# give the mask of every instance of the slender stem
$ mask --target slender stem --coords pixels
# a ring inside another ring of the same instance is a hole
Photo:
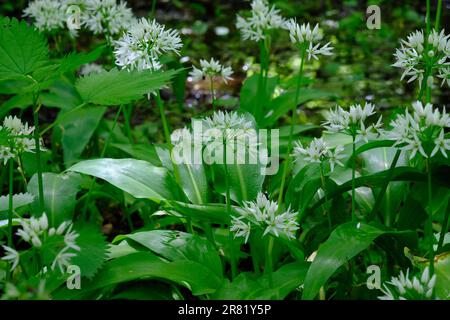
[[[440,22],[442,11],[442,0],[438,0],[437,6],[436,17],[434,30],[438,31],[440,27]]]
[[[355,206],[355,185],[356,165],[356,150],[355,135],[353,135],[352,140],[353,138],[352,145],[352,161],[353,159],[352,166],[352,212],[352,221],[356,221]]]
[[[427,38],[431,31],[431,11],[430,0],[426,0],[426,26]]]
[[[251,257],[252,257],[252,264],[253,266],[254,272],[257,276],[260,273],[259,262],[257,258],[256,249],[256,247],[257,243],[256,243],[254,238],[250,236],[249,241]]]
[[[156,4],[157,0],[152,0],[151,13],[151,18],[155,18]]]
[[[63,117],[59,117],[51,124],[45,128],[40,132],[41,137],[42,136],[56,125],[60,123],[62,121]],[[85,106],[86,106],[86,103],[83,103],[70,110],[65,113],[64,112],[64,117],[66,117],[70,114],[74,112],[79,110]]]
[[[156,94],[156,103],[159,109],[160,115],[162,121],[164,134],[166,143],[168,144],[170,150],[172,149],[172,145],[170,135],[170,130],[168,124],[167,118],[166,118],[164,105],[161,98],[159,90],[158,90]]]
[[[100,157],[101,158],[103,158],[105,154],[109,144],[115,128],[117,124],[119,116],[122,111],[123,107],[124,106],[120,105],[115,115],[112,126],[110,130],[107,138],[101,152]],[[85,202],[82,213],[84,220],[87,220],[87,209],[91,199],[93,187],[96,181],[96,180],[95,176],[92,180],[88,190]]]
[[[285,163],[283,167],[283,171],[282,178],[279,191],[278,199],[278,203],[281,204],[283,200],[284,191],[286,180],[287,172],[290,164],[291,158],[290,156],[292,148],[293,138],[295,119],[298,102],[301,86],[301,80],[303,76],[304,64],[306,53],[306,47],[304,47],[301,54],[301,63],[298,76],[297,83],[295,99],[292,109],[291,121],[289,137],[288,143],[287,156]]]
[[[11,158],[9,161],[9,200],[8,221],[8,246],[12,248],[13,244],[13,232],[12,227],[13,207],[13,185],[14,179],[13,181],[14,164],[14,160]]]
[[[21,156],[19,155],[17,156],[18,170],[20,174],[24,184],[24,188],[27,189],[27,181],[24,172],[24,168],[22,164]]]
[[[397,150],[392,161],[388,172],[385,180],[384,181],[380,191],[378,194],[373,207],[368,217],[369,221],[374,218],[374,215],[377,214],[382,201],[385,195],[394,171],[398,161],[401,154],[401,150],[397,148]]]
[[[428,217],[425,228],[425,235],[428,241],[429,248],[430,264],[430,274],[432,275],[434,272],[434,252],[433,243],[434,237],[432,225],[433,221],[432,200],[432,180],[431,173],[430,162],[429,158],[426,159],[427,174],[427,178],[428,200]]]
[[[332,223],[330,213],[327,209],[326,211],[326,206],[328,202],[328,198],[325,183],[325,179],[323,167],[322,161],[320,164],[320,172],[322,189],[324,193],[325,203],[326,204],[322,205],[323,213],[327,216],[330,232],[331,232],[332,227]]]
[[[443,247],[444,240],[448,227],[448,223],[450,212],[450,208],[447,208],[447,210],[444,216],[444,220],[443,220],[439,238],[438,245],[438,250]]]
[[[231,218],[231,201],[230,190],[229,175],[227,163],[226,161],[227,157],[227,149],[226,142],[224,139],[224,167],[225,175],[226,197],[226,202],[227,216]],[[230,256],[231,265],[232,277],[233,280],[236,277],[237,273],[237,263],[235,255],[234,248],[232,233],[229,231]]]
[[[125,121],[125,126],[128,139],[131,145],[132,144],[134,143],[132,135],[131,124],[131,116],[133,105],[131,104],[127,106],[129,107],[125,107],[123,111],[123,113]]]
[[[266,254],[265,265],[264,274],[268,275],[269,281],[269,286],[272,287],[273,285],[272,273],[273,271],[273,263],[272,254],[274,243],[274,238],[270,235],[268,235],[267,248]]]
[[[216,101],[214,85],[213,77],[211,75],[210,80],[210,88],[212,100],[212,106],[214,113],[216,110]]]
[[[39,112],[40,106],[38,93],[33,96],[33,108],[34,128],[35,126],[34,134],[36,154],[38,181],[39,206],[40,213],[43,213],[45,209],[44,195],[43,188],[43,180],[41,160],[40,138],[39,127]],[[53,223],[53,213],[51,219]]]

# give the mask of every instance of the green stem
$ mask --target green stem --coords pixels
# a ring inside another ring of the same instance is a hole
[[[353,135],[352,140],[353,138],[352,145],[352,192],[352,221],[356,221],[355,204],[355,195],[356,197],[355,191],[356,187],[355,186],[356,164],[356,150],[355,135]]]
[[[227,157],[227,148],[225,140],[224,143],[224,167],[225,175],[226,197],[226,204],[227,216],[231,218],[231,200],[230,191],[229,174],[227,165],[226,161]],[[232,279],[236,278],[237,272],[237,262],[235,256],[233,240],[232,234],[229,230],[230,259],[231,263]]]
[[[397,148],[397,150],[392,161],[388,172],[385,180],[384,181],[380,191],[378,194],[373,207],[368,217],[369,221],[373,219],[374,217],[379,211],[378,211],[384,196],[385,196],[388,187],[393,175],[395,167],[396,167],[398,161],[401,154],[401,150]]]
[[[151,13],[151,18],[155,18],[156,4],[157,1],[156,0],[152,0]]]
[[[40,137],[39,128],[39,115],[40,103],[38,106],[39,96],[37,95],[33,95],[33,110],[34,128],[35,126],[34,134],[36,153],[38,183],[39,205],[39,209],[40,213],[43,213],[45,209],[44,197],[43,186],[43,179],[41,161]],[[53,215],[52,213],[51,221],[53,222]]]
[[[216,110],[216,98],[215,96],[214,83],[212,75],[210,78],[210,88],[212,100],[212,106],[214,113]]]
[[[270,235],[268,235],[267,246],[264,274],[268,276],[269,280],[269,286],[272,287],[273,285],[272,272],[273,274],[273,263],[272,254],[274,243],[274,238]]]
[[[438,0],[437,6],[436,17],[434,30],[439,31],[440,26],[440,22],[442,11],[442,0]]]
[[[290,156],[292,148],[293,138],[295,119],[298,102],[301,86],[301,80],[303,76],[304,64],[306,53],[306,47],[302,49],[301,58],[301,63],[298,76],[297,83],[295,99],[292,109],[291,121],[289,137],[288,143],[287,156],[285,163],[283,167],[283,172],[279,192],[278,199],[278,203],[281,204],[283,200],[284,190],[286,181],[287,173],[290,163],[291,158]]]
[[[439,238],[438,245],[438,250],[442,248],[444,241],[444,239],[448,229],[448,223],[450,212],[449,208],[447,208],[447,210],[444,216],[444,220],[443,220]]]
[[[13,231],[12,227],[13,207],[13,182],[14,162],[12,158],[9,161],[9,200],[8,221],[8,246],[12,248],[13,246]]]
[[[320,172],[322,189],[324,193],[325,203],[322,207],[323,213],[327,216],[330,232],[331,232],[332,227],[332,223],[330,214],[331,213],[326,210],[326,206],[328,202],[328,198],[326,189],[325,184],[325,179],[323,167],[322,161],[320,164]]]
[[[159,90],[158,90],[156,94],[156,103],[159,109],[160,115],[162,122],[163,126],[163,130],[166,142],[169,147],[170,150],[172,150],[172,145],[170,135],[170,130],[168,124],[167,118],[166,118],[164,105],[161,98]]]
[[[432,225],[433,221],[432,212],[433,214],[432,205],[432,180],[431,173],[430,162],[429,158],[426,159],[427,174],[427,178],[428,200],[428,217],[425,228],[425,235],[428,241],[429,248],[430,262],[430,274],[433,275],[434,271],[434,252],[433,243],[434,237]]]

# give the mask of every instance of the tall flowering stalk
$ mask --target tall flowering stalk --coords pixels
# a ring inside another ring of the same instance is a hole
[[[407,110],[402,114],[398,115],[396,119],[391,123],[392,130],[385,133],[387,138],[395,141],[394,146],[402,150],[410,152],[410,158],[413,159],[417,157],[425,159],[427,175],[428,202],[429,214],[426,226],[426,237],[429,242],[430,260],[430,270],[433,274],[434,270],[433,264],[434,256],[433,242],[434,240],[432,225],[433,218],[431,209],[432,195],[431,159],[439,153],[447,159],[447,154],[450,149],[450,139],[445,139],[445,128],[450,128],[450,117],[446,112],[444,107],[442,113],[430,104],[423,105],[421,101],[416,101],[412,106],[412,114]],[[443,225],[448,218],[448,214],[444,219]],[[445,230],[441,234],[442,238],[445,234]]]
[[[291,42],[296,46],[299,51],[301,62],[297,80],[295,99],[292,107],[292,111],[287,153],[287,158],[284,165],[281,183],[280,186],[278,199],[278,203],[282,203],[287,174],[291,161],[290,155],[292,150],[293,136],[298,100],[300,95],[301,83],[304,71],[305,60],[318,59],[318,55],[323,55],[328,56],[332,54],[332,48],[329,43],[322,46],[321,44],[322,36],[317,23],[313,29],[309,23],[300,25],[293,18],[286,23],[286,27],[289,31]]]
[[[295,235],[299,227],[297,221],[297,214],[289,209],[281,213],[277,202],[271,201],[263,193],[259,193],[255,201],[244,203],[244,208],[240,212],[239,216],[232,217],[232,223],[230,231],[234,233],[236,237],[243,237],[247,243],[251,232],[257,230],[263,232],[263,237],[267,236],[266,256],[265,265],[265,272],[269,277],[269,281],[272,282],[272,267],[273,269],[272,252],[275,238],[281,237],[290,240],[295,239]]]
[[[16,117],[9,116],[4,119],[3,123],[0,127],[0,131],[6,132],[7,145],[0,145],[0,160],[2,160],[5,165],[9,162],[9,191],[8,214],[8,246],[13,247],[12,230],[13,204],[13,187],[14,183],[13,179],[14,167],[14,159],[16,158],[18,163],[20,163],[21,154],[25,152],[33,152],[37,151],[37,148],[41,141],[38,138],[38,143],[33,139],[35,128],[29,126]],[[40,192],[40,203],[43,203],[43,197]]]
[[[193,67],[193,70],[189,73],[193,81],[200,81],[208,78],[210,84],[210,88],[212,100],[213,111],[216,111],[216,97],[214,85],[214,79],[219,78],[226,83],[233,78],[230,77],[233,73],[231,67],[225,67],[220,64],[221,63],[211,57],[211,61],[204,60],[200,60],[200,68]]]
[[[254,106],[252,114],[256,116],[258,115],[257,108],[263,105],[266,97],[265,93],[267,85],[268,74],[270,62],[271,38],[271,34],[274,30],[284,28],[286,22],[284,18],[280,15],[280,11],[273,6],[270,6],[266,0],[253,0],[251,4],[251,9],[249,17],[237,16],[236,28],[241,32],[243,40],[248,40],[257,42],[260,50],[260,71],[258,85],[258,104]]]
[[[341,106],[337,106],[335,110],[331,110],[328,115],[327,120],[324,124],[325,129],[329,132],[334,133],[343,133],[352,137],[352,161],[353,159],[352,168],[352,220],[356,221],[355,204],[355,184],[356,162],[356,144],[360,141],[368,142],[369,140],[377,137],[382,124],[381,121],[382,120],[381,116],[375,124],[369,124],[367,120],[370,117],[375,114],[374,107],[371,103],[366,102],[365,106],[363,107],[359,104],[350,106],[349,111],[344,110]]]
[[[179,54],[182,44],[178,31],[169,29],[153,20],[149,20],[142,18],[131,25],[126,33],[118,40],[114,42],[114,53],[116,57],[116,64],[123,69],[134,70],[159,70],[163,67],[159,59],[162,54],[171,53]],[[160,112],[166,143],[171,147],[170,132],[165,113],[164,105],[161,99],[159,90],[155,94],[158,107]]]

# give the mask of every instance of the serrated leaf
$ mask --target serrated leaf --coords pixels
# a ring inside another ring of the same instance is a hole
[[[80,234],[75,243],[82,249],[77,254],[77,256],[72,258],[71,263],[80,267],[81,275],[88,278],[92,278],[104,263],[107,256],[107,250],[108,244],[105,238],[98,228],[91,224],[84,224],[75,226],[76,231]]]
[[[26,76],[31,74],[47,63],[48,48],[45,39],[38,31],[31,27],[24,21],[19,21],[15,19],[4,18],[0,20],[0,79],[11,79]]]
[[[100,105],[115,105],[126,104],[141,98],[146,94],[159,89],[165,85],[170,81],[171,77],[175,75],[176,71],[171,70],[164,72],[153,72],[149,70],[139,71],[132,71],[112,69],[112,70],[89,75],[81,78],[77,81],[76,86],[84,102]]]

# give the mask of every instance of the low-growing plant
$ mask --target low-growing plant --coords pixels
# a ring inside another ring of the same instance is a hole
[[[440,27],[442,1],[437,1],[435,25],[431,26],[431,0],[427,0],[426,27],[401,40],[391,65],[404,71],[400,79],[417,84],[418,96],[382,119],[378,105],[363,97],[349,105],[340,104],[328,111],[319,125],[300,124],[298,110],[311,100],[331,100],[335,93],[319,91],[306,70],[312,63],[330,58],[338,45],[315,23],[282,17],[282,11],[265,0],[252,0],[250,11],[237,16],[236,26],[246,44],[260,48],[256,73],[245,79],[236,108],[231,108],[220,96],[220,85],[234,80],[235,74],[229,64],[211,58],[194,61],[191,72],[176,57],[183,54],[183,40],[179,32],[154,20],[154,3],[151,18],[136,18],[125,2],[92,0],[55,1],[33,0],[23,12],[24,19],[0,17],[0,92],[5,94],[0,114],[4,119],[0,124],[1,189],[8,193],[0,197],[0,242],[3,248],[0,263],[0,292],[3,299],[234,299],[450,299],[449,201],[448,162],[450,118],[444,107],[431,104],[437,77],[444,87],[449,85],[450,37]],[[181,98],[181,109],[192,121],[172,121],[173,103],[165,94],[167,87],[184,88],[186,76],[191,82],[204,84],[211,97],[211,110],[191,116]],[[273,44],[283,32],[290,40],[299,62],[295,77],[283,84],[271,59]],[[157,108],[160,121],[133,122],[134,112]],[[77,37],[86,37],[99,45],[89,52],[77,52]],[[376,285],[368,282],[368,271],[374,265],[382,270]],[[157,128],[151,137],[147,128],[153,125]],[[32,124],[25,122],[31,113]],[[274,173],[268,167],[279,167]]]

